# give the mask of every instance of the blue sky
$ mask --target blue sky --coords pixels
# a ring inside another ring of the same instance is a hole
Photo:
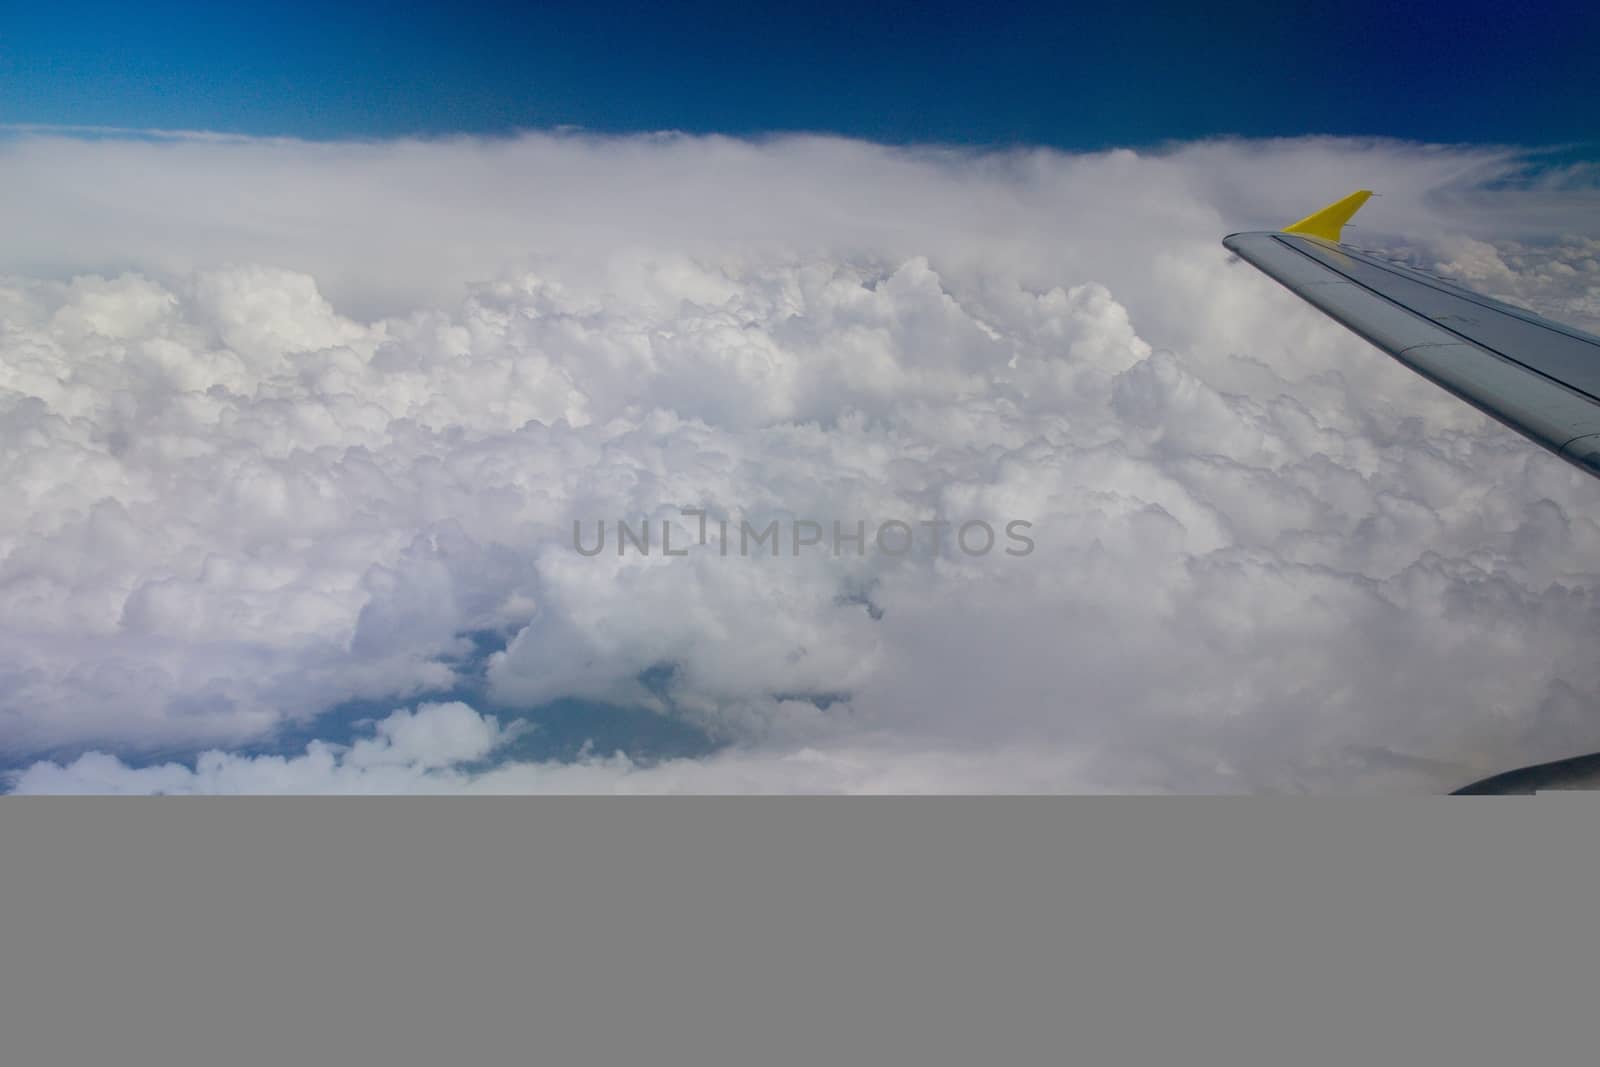
[[[772,5],[604,3],[570,7],[502,4],[317,4],[288,1],[269,5],[63,3],[10,11],[0,29],[0,122],[177,128],[322,138],[482,132],[575,125],[607,132],[670,129],[738,134],[798,130],[824,131],[890,142],[1031,143],[1086,149],[1218,135],[1380,135],[1433,141],[1547,144],[1590,140],[1600,91],[1600,8],[1567,0],[1528,6],[1509,17],[1490,3],[1346,5],[1241,2],[1160,12],[1121,4],[1102,9],[926,3]]]

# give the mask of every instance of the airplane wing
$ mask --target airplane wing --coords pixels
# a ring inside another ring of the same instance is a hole
[[[1600,338],[1339,243],[1344,225],[1372,194],[1363,189],[1280,231],[1235,233],[1224,238],[1223,245],[1400,362],[1475,407],[1593,475],[1600,477]]]

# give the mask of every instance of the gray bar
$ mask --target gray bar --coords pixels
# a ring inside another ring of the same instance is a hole
[[[13,1064],[743,1064],[1306,1064],[1587,1062],[1597,1033],[1592,980],[1600,806],[1584,798],[1430,798],[1400,801],[1207,800],[1056,798],[954,799],[7,799],[0,802],[0,1052]]]

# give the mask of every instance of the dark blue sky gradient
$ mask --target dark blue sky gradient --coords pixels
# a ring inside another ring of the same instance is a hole
[[[1158,10],[1119,3],[1097,8],[915,4],[598,3],[574,8],[500,4],[178,4],[40,4],[0,15],[0,122],[201,129],[320,138],[480,132],[573,125],[609,132],[670,129],[704,132],[826,131],[893,142],[1037,143],[1085,149],[1215,135],[1354,134],[1451,141],[1547,144],[1600,138],[1600,4],[1563,1],[1525,5],[1233,3]]]

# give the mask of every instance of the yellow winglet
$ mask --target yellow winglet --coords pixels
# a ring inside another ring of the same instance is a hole
[[[1313,236],[1337,243],[1340,239],[1342,228],[1373,194],[1371,190],[1360,190],[1284,228],[1282,232]]]

